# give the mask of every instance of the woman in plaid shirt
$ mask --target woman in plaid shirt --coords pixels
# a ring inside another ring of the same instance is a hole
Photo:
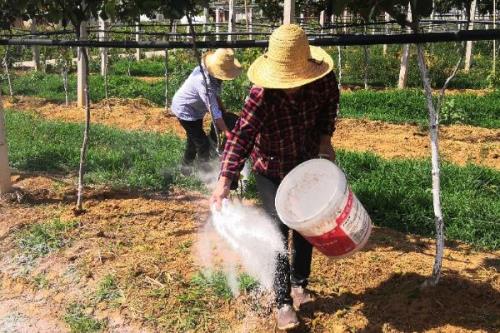
[[[239,173],[248,157],[252,159],[258,192],[265,210],[276,222],[283,235],[286,249],[288,245],[288,227],[280,221],[276,212],[274,200],[278,186],[287,173],[300,163],[320,155],[333,159],[335,155],[331,142],[331,138],[334,131],[339,99],[338,85],[333,70],[333,61],[325,51],[317,47],[310,47],[304,31],[298,25],[284,25],[274,31],[270,38],[268,52],[255,61],[249,69],[248,77],[256,85],[251,89],[239,120],[231,133],[223,154],[220,178],[210,200],[219,210],[223,199],[229,195],[231,182],[239,178]],[[311,267],[312,246],[299,234],[294,231],[291,264],[287,255],[278,256],[275,278],[275,289],[277,310],[277,323],[279,329],[290,329],[296,327],[299,323],[296,312],[302,304],[312,301],[314,296],[306,289]]]

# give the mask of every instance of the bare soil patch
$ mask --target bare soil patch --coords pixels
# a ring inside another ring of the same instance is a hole
[[[428,158],[430,154],[428,133],[417,126],[405,124],[401,125],[375,121],[351,119],[340,119],[333,140],[335,147],[350,150],[375,153],[385,158]],[[136,130],[153,131],[163,133],[170,132],[185,138],[185,133],[175,117],[169,112],[142,99],[112,99],[93,104],[91,121],[128,130]],[[500,170],[500,129],[489,129],[465,125],[441,126],[440,150],[444,159],[458,165],[472,163]],[[7,100],[4,106],[15,109],[26,111],[32,111],[48,119],[75,122],[81,122],[84,118],[84,112],[73,103],[69,106],[47,102],[42,99],[27,97],[19,97],[15,101]],[[209,117],[205,118],[205,125],[209,126]]]
[[[23,174],[12,177],[15,185],[24,195],[20,203],[4,199],[0,201],[0,332],[15,324],[33,328],[29,332],[43,332],[42,326],[53,332],[65,332],[69,329],[62,320],[69,304],[76,302],[83,304],[88,315],[107,322],[106,332],[181,332],[188,331],[211,332],[273,332],[274,328],[271,314],[250,295],[244,294],[235,299],[206,298],[205,294],[195,294],[189,281],[199,270],[195,245],[199,229],[208,219],[207,199],[201,194],[175,190],[169,193],[153,193],[118,191],[102,188],[89,189],[86,193],[86,214],[76,217],[72,213],[75,192],[72,180],[44,175]],[[368,245],[363,251],[343,260],[333,261],[319,254],[314,255],[311,288],[318,293],[318,300],[304,308],[300,313],[303,323],[298,332],[498,332],[500,328],[500,252],[481,252],[460,243],[449,244],[445,254],[443,278],[438,287],[423,291],[418,287],[431,272],[433,260],[433,244],[431,240],[376,227]],[[20,252],[16,234],[33,224],[55,219],[78,221],[78,226],[70,232],[71,241],[63,248],[29,264],[19,262]],[[95,301],[95,295],[103,278],[110,274],[115,278],[121,296],[113,301]],[[41,274],[47,281],[47,286],[41,287],[34,282]]]

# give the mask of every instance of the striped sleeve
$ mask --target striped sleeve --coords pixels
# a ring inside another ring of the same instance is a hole
[[[221,169],[220,175],[234,180],[238,177],[239,173],[242,169],[247,158],[252,150],[255,140],[263,125],[264,117],[265,113],[262,106],[264,92],[264,88],[253,87],[246,101],[239,119],[231,133],[231,137],[227,141],[222,158]]]

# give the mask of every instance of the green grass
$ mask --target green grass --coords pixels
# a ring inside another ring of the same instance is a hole
[[[402,45],[389,45],[387,55],[383,56],[383,45],[374,45],[369,47],[368,81],[370,86],[389,87],[396,87],[399,75]],[[468,88],[472,89],[487,88],[491,83],[490,76],[492,65],[492,41],[474,42],[472,64],[470,72],[466,73],[463,69],[463,63],[456,76],[450,83],[449,88]],[[444,83],[458,60],[457,43],[449,42],[448,43],[430,44],[425,45],[427,63],[432,86],[439,89]],[[363,85],[364,73],[364,52],[362,46],[342,47],[343,84]],[[407,83],[408,87],[422,88],[422,84],[416,58],[416,48],[413,44],[410,49],[409,71]],[[333,59],[337,62],[338,53],[337,48],[327,48]]]
[[[233,296],[226,277],[222,271],[216,271],[208,274],[204,274],[200,272],[196,273],[185,285],[181,294],[176,297],[182,306],[178,310],[179,321],[174,326],[182,331],[194,329],[207,320],[211,316],[213,311],[217,311],[218,304],[229,301]],[[238,278],[239,290],[243,292],[248,292],[257,287],[258,283],[252,278],[246,274],[240,274]]]
[[[96,319],[86,313],[83,305],[78,303],[73,303],[66,308],[66,313],[64,317],[64,320],[69,327],[72,333],[86,333],[97,332],[103,330],[106,326],[104,322]]]
[[[396,123],[411,123],[426,124],[428,118],[424,96],[420,89],[396,90],[381,91],[364,90],[342,93],[340,105],[342,114],[346,117],[363,118],[386,121]],[[447,97],[441,119],[443,124],[461,123],[490,128],[500,128],[500,91],[497,90],[484,96],[479,96],[465,93]],[[124,98],[133,98],[142,97],[158,105],[164,105],[164,82],[148,83],[129,76],[112,76],[109,80],[109,96]],[[43,75],[35,73],[14,79],[14,89],[17,94],[38,96],[51,101],[64,102],[64,91],[60,77],[54,74]],[[233,81],[225,82],[221,97],[228,109],[234,112],[240,112],[250,84],[246,76],[241,76]],[[90,80],[91,90],[91,100],[96,101],[104,99],[104,89],[102,76],[91,76]],[[182,79],[189,75],[189,70],[176,76],[170,83],[170,91],[171,95],[182,83]],[[71,87],[76,86],[76,78],[71,75],[70,80]],[[72,89],[70,99],[76,99],[74,88]]]
[[[109,301],[114,301],[121,297],[121,294],[114,276],[108,273],[99,283],[98,288],[96,292],[96,302]]]
[[[341,94],[340,111],[343,117],[358,118],[365,118],[396,123],[416,123],[424,125],[428,123],[428,112],[425,103],[424,96],[421,90],[408,89],[400,91],[395,90],[379,91],[362,90]],[[471,94],[462,94],[446,97],[441,118],[443,124],[460,123],[490,128],[500,128],[500,91],[497,90],[484,96],[478,96]]]
[[[369,65],[368,76],[370,85],[382,87],[396,87],[398,78],[402,45],[389,45],[387,55],[383,56],[382,45],[374,45],[369,47]],[[472,65],[469,74],[461,70],[450,84],[450,88],[487,88],[491,83],[488,79],[492,65],[492,41],[480,41],[474,43]],[[429,44],[425,46],[432,85],[436,87],[441,87],[458,59],[457,44],[452,42],[451,43]],[[132,75],[139,76],[164,76],[164,59],[158,58],[156,59],[145,59],[138,62],[134,60],[120,59],[112,60],[110,75],[125,75],[129,66]],[[362,46],[342,47],[343,57],[343,84],[349,84],[362,85],[364,76],[364,52]],[[170,52],[169,73],[175,73],[182,69],[190,70],[196,62],[190,50],[178,50]],[[421,88],[422,85],[416,59],[416,49],[414,45],[410,50],[410,66],[407,86]],[[246,69],[264,51],[260,49],[238,49],[235,54]],[[336,46],[332,48],[326,48],[336,63],[338,55]],[[95,71],[98,72],[98,63],[94,62]]]
[[[429,161],[397,160],[388,161],[371,154],[340,151],[338,155],[338,162],[348,175],[350,185],[377,225],[389,227],[400,231],[429,236],[434,234],[434,226],[431,187],[431,169]],[[445,163],[441,166],[442,203],[447,239],[464,241],[481,248],[496,249],[500,248],[500,178],[500,172],[472,165],[460,167]]]
[[[390,227],[400,231],[429,236],[434,234],[430,171],[429,162],[420,160],[385,160],[372,154],[338,151],[338,161],[347,173],[351,185],[377,225]],[[183,141],[172,135],[124,131],[101,126],[93,126],[91,133],[87,182],[143,189],[165,189],[172,184],[192,188],[201,186],[199,181],[181,176],[176,169],[183,146]],[[482,248],[500,249],[500,202],[499,198],[500,172],[473,165],[461,167],[445,163],[441,167],[443,208],[448,239],[461,240]],[[6,118],[11,163],[13,167],[23,170],[73,173],[77,169],[82,129],[80,125],[45,121],[35,116],[9,111]],[[169,177],[163,177],[166,169]]]
[[[50,285],[50,283],[47,277],[44,273],[39,273],[33,278],[32,282],[35,287],[40,290],[43,289],[48,289],[48,288]]]
[[[112,185],[118,187],[163,190],[168,189],[170,185],[174,184],[192,188],[199,188],[199,182],[193,179],[184,177],[180,174],[178,167],[184,145],[183,141],[176,136],[168,134],[164,135],[142,132],[128,132],[98,125],[93,125],[90,132],[90,144],[88,154],[86,181],[91,183]],[[31,171],[47,171],[74,174],[78,169],[81,141],[83,130],[82,125],[67,123],[46,121],[36,116],[18,112],[6,111],[7,134],[9,138],[10,158],[12,167],[22,170]]]
[[[73,221],[68,222],[64,222],[58,219],[54,219],[47,222],[34,224],[22,231],[18,235],[18,243],[19,247],[26,257],[32,260],[44,256],[65,246],[69,241],[69,231],[77,227],[77,223]]]

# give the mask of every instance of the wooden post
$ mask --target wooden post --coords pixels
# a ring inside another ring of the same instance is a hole
[[[284,24],[288,24],[295,23],[295,0],[285,0],[284,3],[284,17],[283,22]]]
[[[87,80],[87,74],[86,67],[87,69],[86,58],[82,54],[82,49],[80,46],[77,51],[78,52],[77,69],[77,103],[78,107],[83,107],[85,102],[85,84],[84,84]],[[86,40],[88,36],[87,33],[87,22],[82,22],[80,26],[80,40]]]
[[[108,58],[108,53],[107,48],[100,48],[100,54],[101,64],[100,68],[101,76],[105,76],[107,74]],[[99,18],[99,30],[101,30],[98,35],[99,35],[99,41],[106,41],[107,39],[107,22],[101,18]]]
[[[12,187],[11,180],[10,175],[11,177],[8,158],[8,148],[6,139],[5,128],[5,122],[1,93],[0,89],[0,195],[11,191]]]
[[[40,46],[32,46],[32,51],[34,67],[35,71],[39,71],[41,70],[40,57]],[[37,26],[36,28],[37,21],[36,23],[36,18],[32,18],[31,23],[31,32],[33,33],[37,32]]]
[[[136,56],[135,54],[136,61],[139,61],[141,58],[141,50],[142,49],[138,48],[136,50]],[[140,32],[140,17],[139,20],[136,24],[135,29],[136,32]],[[135,36],[136,43],[140,41],[140,34],[136,33]]]
[[[467,40],[466,45],[465,61],[464,70],[467,74],[470,70],[472,55],[472,45],[473,47],[472,41],[468,41]],[[474,26],[475,17],[477,1],[473,0],[471,5],[469,18],[470,22],[468,26],[468,30],[473,30]],[[496,0],[494,0],[495,3]]]
[[[228,27],[228,33],[232,33],[234,30],[235,19],[234,4],[234,0],[229,0],[229,8]],[[234,40],[234,38],[232,35],[228,35],[227,40],[230,41]]]

